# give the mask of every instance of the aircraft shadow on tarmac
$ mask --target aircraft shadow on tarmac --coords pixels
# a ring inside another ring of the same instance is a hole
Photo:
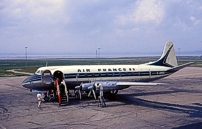
[[[137,96],[147,96],[152,95],[169,94],[182,92],[187,93],[198,93],[202,94],[202,91],[194,90],[188,90],[173,88],[172,88],[168,91],[151,92],[143,93],[124,94],[117,94],[115,100],[113,100],[108,99],[108,96],[104,97],[106,98],[106,103],[108,107],[112,107],[126,105],[136,105],[145,107],[152,108],[159,110],[164,110],[172,112],[181,113],[185,113],[192,117],[202,118],[202,104],[198,103],[194,103],[191,105],[182,105],[178,104],[166,103],[155,101],[151,101],[138,98],[134,98]],[[88,105],[94,104],[98,102],[97,100],[92,100],[92,98],[86,98],[86,97],[81,100],[81,101],[77,99],[71,99],[70,104],[71,105],[85,104],[88,103]],[[113,105],[113,102],[115,101],[120,102],[122,102],[117,104],[117,103]],[[112,104],[110,104],[111,102]]]
[[[120,94],[116,95],[116,99],[114,100],[109,100],[107,95],[106,97],[106,100],[107,108],[120,106],[127,105],[134,105],[139,106],[156,109],[157,110],[161,110],[178,113],[184,113],[189,115],[189,117],[198,118],[202,118],[202,104],[198,103],[194,103],[191,105],[184,105],[160,102],[156,101],[151,101],[143,99],[137,98],[134,97],[142,96],[157,95],[164,94],[181,93],[179,92],[190,93],[198,93],[202,94],[202,91],[194,90],[188,90],[173,88],[172,88],[168,91],[151,92],[143,93],[124,94]],[[89,98],[85,97],[81,100],[76,99],[71,97],[69,105],[78,105],[82,107],[94,106],[99,102],[96,100],[92,100],[92,98]],[[197,122],[199,123],[195,123],[182,126],[175,128],[176,129],[187,129],[198,128],[202,128],[202,122]],[[120,102],[118,103],[114,103],[114,101],[116,102]]]
[[[145,93],[141,93],[123,94],[117,94],[115,100],[113,100],[108,99],[108,96],[105,96],[107,107],[113,107],[125,105],[136,105],[145,107],[152,108],[159,110],[164,110],[172,112],[181,113],[185,113],[189,115],[191,117],[202,118],[202,104],[198,103],[194,103],[191,105],[182,105],[178,104],[166,103],[155,101],[151,101],[138,98],[136,98],[134,97],[141,96],[157,95],[164,94],[168,94],[184,92],[185,93],[198,93],[202,94],[202,91],[192,90],[188,90],[173,88],[172,88],[168,91],[150,92]],[[84,107],[93,105],[93,106],[98,103],[98,100],[94,100],[91,98],[84,97],[82,100],[80,100],[71,97],[70,100],[69,105],[77,105],[84,106]],[[114,101],[118,102],[122,102],[117,104],[117,103],[113,105],[113,104]],[[112,104],[110,104],[111,102]]]
[[[155,92],[143,93],[125,94],[121,94],[117,95],[117,101],[123,102],[123,103],[127,104],[131,104],[145,107],[152,108],[159,110],[164,110],[172,112],[181,113],[185,113],[192,117],[202,118],[202,104],[198,103],[193,103],[192,105],[194,106],[188,105],[182,105],[178,104],[166,103],[155,101],[151,101],[138,98],[134,98],[137,96],[157,95],[160,94],[167,94],[183,92],[200,93],[202,94],[202,91],[184,90],[173,88],[171,89],[174,91],[167,91]]]
[[[193,103],[193,106],[188,105],[184,105],[168,103],[164,103],[155,101],[151,101],[138,98],[135,98],[135,96],[155,95],[158,94],[166,94],[182,92],[187,92],[202,93],[201,91],[193,91],[176,89],[175,91],[171,91],[155,92],[146,93],[130,94],[121,94],[117,95],[117,100],[126,104],[127,105],[136,105],[151,108],[159,110],[164,110],[177,113],[184,113],[189,115],[189,117],[200,118],[202,118],[202,104],[198,103]],[[196,123],[180,126],[172,129],[191,129],[202,128],[202,122],[198,122]]]
[[[202,127],[202,122],[197,122],[199,123],[189,124],[187,125],[174,128],[172,129],[201,129]]]

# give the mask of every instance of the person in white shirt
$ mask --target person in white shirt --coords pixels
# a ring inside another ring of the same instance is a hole
[[[98,82],[97,86],[100,91],[100,95],[98,99],[99,100],[99,104],[98,107],[101,103],[101,105],[106,107],[106,106],[103,93],[103,87],[100,82],[99,84]]]
[[[37,93],[38,104],[38,108],[41,108],[42,99],[42,95],[39,93]]]

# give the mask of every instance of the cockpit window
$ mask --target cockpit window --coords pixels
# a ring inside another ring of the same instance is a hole
[[[38,70],[34,73],[36,74],[40,74],[41,72],[42,71]]]
[[[35,74],[40,75],[43,73],[43,70],[37,70],[35,73]]]

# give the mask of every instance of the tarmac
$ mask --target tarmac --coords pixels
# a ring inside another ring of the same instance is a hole
[[[107,107],[102,108],[97,106],[98,105],[97,101],[92,98],[86,98],[82,100],[79,100],[75,98],[70,98],[70,102],[68,106],[58,106],[58,102],[43,102],[41,109],[37,109],[37,102],[36,93],[32,93],[27,89],[21,86],[21,82],[27,77],[0,77],[0,128],[4,129],[25,128],[29,128],[33,129],[40,128],[81,128],[85,129],[94,128],[105,128],[144,129],[171,129],[169,128],[179,129],[202,128],[202,68],[187,67],[168,77],[156,81],[154,82],[165,83],[167,85],[140,87],[142,86],[128,88],[124,90],[119,91],[115,100],[106,100]]]

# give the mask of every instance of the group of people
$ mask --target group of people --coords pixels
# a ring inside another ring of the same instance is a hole
[[[38,92],[37,94],[38,106],[36,107],[41,108],[42,101],[43,99],[46,101],[50,101],[54,102],[54,92],[52,90],[49,92],[49,96],[43,94],[48,94],[45,92],[39,92],[41,93]],[[45,100],[46,98],[47,100]]]
[[[103,85],[102,87],[101,83],[97,83],[97,89],[99,90],[98,103],[98,107],[106,107],[106,105],[103,92]],[[43,98],[42,93],[37,93],[38,106],[36,107],[41,108],[42,100]],[[51,95],[50,96],[51,98]]]

